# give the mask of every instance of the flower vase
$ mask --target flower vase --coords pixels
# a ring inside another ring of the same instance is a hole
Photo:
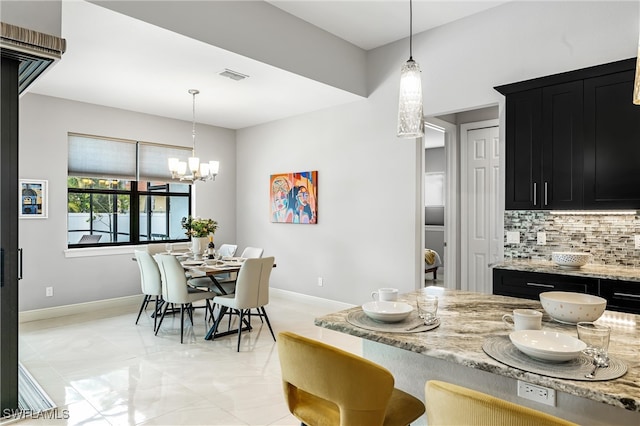
[[[199,260],[203,259],[203,254],[207,249],[208,241],[208,237],[191,237],[192,245],[191,249],[194,256],[194,259]]]

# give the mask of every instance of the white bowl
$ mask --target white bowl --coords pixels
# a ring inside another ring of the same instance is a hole
[[[532,358],[545,361],[556,362],[564,362],[575,358],[580,355],[581,351],[586,348],[586,344],[582,341],[572,336],[565,334],[556,332],[541,330],[521,330],[510,333],[509,337],[512,343],[521,351]]]
[[[591,254],[587,253],[571,252],[552,252],[552,260],[559,266],[569,268],[578,268],[585,265],[589,262],[591,258]]]
[[[376,321],[388,323],[398,322],[404,320],[412,312],[413,308],[411,305],[403,302],[381,301],[370,301],[372,302],[367,302],[362,305],[363,310],[367,316]]]
[[[554,320],[564,323],[573,324],[583,321],[596,321],[604,313],[606,306],[607,300],[598,296],[581,293],[556,291],[539,293],[539,298],[543,308]]]

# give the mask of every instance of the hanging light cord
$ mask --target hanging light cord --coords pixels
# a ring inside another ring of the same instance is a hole
[[[412,0],[410,0],[410,41],[409,39],[410,45],[410,56],[409,60],[411,61],[413,60],[412,57]]]
[[[193,118],[192,125],[192,146],[193,144],[192,153],[192,157],[195,157],[196,136],[196,132],[195,128],[196,124],[195,113],[195,98],[199,91],[191,89],[190,91],[192,94],[193,99],[192,104],[192,114]]]

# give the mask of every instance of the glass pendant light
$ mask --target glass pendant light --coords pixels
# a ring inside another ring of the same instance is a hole
[[[196,157],[195,102],[195,97],[200,91],[195,89],[190,89],[188,92],[193,96],[193,111],[192,134],[192,155],[188,158],[187,162],[181,161],[177,158],[168,158],[168,166],[173,178],[192,183],[199,181],[215,180],[219,170],[219,161],[211,161],[207,163],[200,163],[199,157]],[[191,175],[186,175],[188,169]]]
[[[412,55],[412,1],[410,0],[410,56],[407,62],[403,66],[401,70],[400,88],[399,95],[398,122],[397,136],[403,138],[415,138],[422,137],[424,133],[423,104],[422,99],[421,71],[418,63],[413,60]]]

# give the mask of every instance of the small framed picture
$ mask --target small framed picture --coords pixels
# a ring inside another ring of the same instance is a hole
[[[19,186],[19,218],[48,218],[48,180],[22,179],[21,178]]]

